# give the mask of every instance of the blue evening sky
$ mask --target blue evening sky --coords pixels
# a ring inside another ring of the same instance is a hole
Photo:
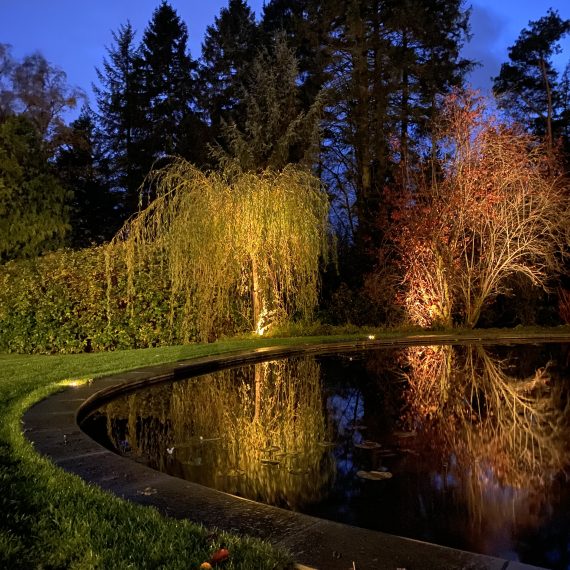
[[[91,83],[96,79],[95,66],[101,66],[106,47],[112,44],[111,31],[115,31],[129,19],[140,37],[160,0],[0,0],[0,43],[12,44],[12,54],[17,58],[39,50],[51,63],[66,71],[69,84],[83,88],[91,99]],[[491,85],[490,78],[498,73],[500,65],[507,57],[507,49],[516,39],[522,28],[527,26],[529,21],[541,18],[551,6],[558,11],[562,18],[570,18],[570,0],[474,0],[471,4],[473,9],[471,23],[473,37],[463,54],[484,64],[469,77],[474,87],[487,91]],[[227,0],[170,0],[170,4],[174,7],[188,26],[190,54],[195,58],[200,57],[202,39],[207,25],[211,24],[221,8],[227,5]],[[561,70],[570,59],[570,37],[564,41],[564,52],[555,60]],[[249,0],[249,5],[259,18],[262,10],[263,0]]]

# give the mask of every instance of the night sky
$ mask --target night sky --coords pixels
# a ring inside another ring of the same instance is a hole
[[[91,99],[91,83],[96,79],[95,66],[101,66],[106,47],[112,44],[112,32],[129,19],[138,33],[139,40],[160,0],[94,0],[89,2],[81,0],[0,0],[0,43],[11,43],[13,56],[18,58],[38,50],[51,62],[66,71],[70,85],[81,87]],[[517,38],[522,28],[528,25],[529,20],[535,20],[545,15],[549,7],[558,10],[562,18],[570,18],[570,0],[478,0],[472,4],[473,10],[471,21],[473,39],[465,48],[464,55],[480,61],[483,66],[475,70],[469,78],[474,87],[487,91],[491,84],[490,78],[498,73],[500,65],[507,57],[507,49]],[[192,56],[198,59],[206,26],[213,23],[221,8],[227,5],[227,0],[170,0],[171,4],[189,27],[189,45]],[[561,70],[570,59],[570,38],[566,38],[563,53],[555,59]],[[262,10],[263,0],[249,0],[249,4],[259,18]]]

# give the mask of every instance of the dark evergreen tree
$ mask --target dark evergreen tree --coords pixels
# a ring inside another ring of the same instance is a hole
[[[430,131],[437,114],[438,96],[461,84],[470,64],[459,56],[462,43],[468,36],[468,12],[464,11],[460,0],[270,0],[264,7],[262,27],[267,34],[283,28],[289,43],[298,52],[302,99],[307,105],[319,91],[326,91],[321,161],[319,166],[322,177],[332,190],[335,221],[342,234],[352,241],[358,226],[363,239],[360,248],[375,247],[377,239],[371,235],[383,201],[383,188],[394,181],[397,173],[417,168],[421,160],[420,141],[429,148]]]
[[[371,0],[339,0],[344,5],[330,32],[332,47],[330,93],[331,106],[327,115],[325,156],[323,162],[325,179],[334,189],[336,209],[345,225],[347,238],[354,243],[359,252],[357,264],[366,272],[372,253],[382,241],[382,218],[387,215],[386,188],[399,184],[410,184],[406,173],[421,166],[422,154],[417,146],[422,141],[429,147],[429,133],[437,112],[437,96],[460,84],[470,63],[460,58],[459,52],[468,32],[468,14],[462,10],[460,0]]]
[[[536,21],[529,21],[529,27],[522,30],[516,42],[509,49],[509,62],[502,64],[499,75],[494,78],[494,92],[498,99],[500,105],[511,113],[523,124],[536,134],[545,137],[550,149],[553,148],[555,138],[559,135],[564,102],[559,83],[560,77],[552,61],[552,56],[560,52],[560,40],[570,32],[570,20],[562,20],[558,13],[550,9],[545,16]]]
[[[97,117],[99,129],[102,135],[102,146],[109,162],[110,182],[112,190],[121,193],[121,214],[124,220],[137,210],[139,201],[139,188],[146,174],[149,161],[145,155],[141,141],[145,140],[147,127],[146,118],[142,112],[142,95],[143,90],[140,52],[135,44],[135,32],[129,22],[113,33],[114,45],[107,49],[108,56],[104,59],[102,69],[97,69],[99,85],[93,85],[98,107]]]
[[[338,11],[342,9],[338,0],[270,0],[264,5],[261,23],[261,29],[265,43],[270,44],[277,33],[285,33],[288,45],[294,50],[298,63],[301,100],[305,108],[310,107],[330,78],[330,67],[332,51],[332,39],[330,35],[333,24],[342,12]]]
[[[405,184],[411,184],[410,171],[418,167],[422,142],[427,142],[435,152],[435,145],[425,139],[431,137],[438,114],[438,96],[449,93],[451,89],[462,86],[466,72],[472,68],[473,63],[460,57],[460,53],[464,40],[469,37],[468,12],[462,9],[463,0],[388,0],[385,4],[385,26],[391,46],[391,64],[399,71],[394,76],[390,90],[390,104],[393,123],[391,128],[397,147],[396,155]]]
[[[205,154],[204,128],[197,113],[196,100],[196,62],[192,60],[187,50],[188,33],[187,28],[175,11],[167,2],[163,1],[154,12],[151,20],[144,33],[141,46],[143,85],[142,105],[148,127],[143,144],[146,156],[153,162],[165,156],[180,155],[195,163],[203,162]]]
[[[278,35],[271,49],[263,50],[254,61],[245,82],[243,90],[244,116],[244,126],[242,130],[233,122],[223,128],[228,151],[218,147],[217,157],[222,161],[238,166],[241,171],[255,171],[267,169],[279,170],[291,163],[300,163],[310,167],[315,163],[318,135],[318,128],[321,103],[318,98],[308,111],[303,110],[299,95],[298,74],[297,62],[293,52],[287,45],[284,36]]]
[[[212,25],[207,27],[202,48],[200,75],[201,95],[200,102],[207,115],[212,131],[213,137],[220,143],[221,124],[232,122],[243,128],[243,104],[241,93],[245,78],[260,48],[258,28],[254,14],[244,0],[229,0],[228,7],[222,9]]]
[[[43,141],[34,124],[23,116],[12,116],[0,122],[0,263],[15,259],[36,256],[43,252],[64,245],[66,235],[69,230],[69,207],[70,193],[61,184],[55,174]]]
[[[99,142],[101,137],[96,128],[96,117],[88,107],[84,107],[78,119],[71,124],[68,143],[60,148],[55,165],[60,179],[73,194],[70,206],[70,217],[71,231],[67,241],[73,247],[85,247],[95,244],[99,244],[112,238],[119,228],[120,222],[118,207],[118,195],[111,192],[109,185],[110,176],[107,170],[108,163],[105,159]]]

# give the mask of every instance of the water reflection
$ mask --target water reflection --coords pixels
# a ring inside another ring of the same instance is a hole
[[[214,373],[198,378],[141,391],[111,403],[100,410],[106,419],[108,437],[115,448],[160,470],[234,494],[270,504],[296,509],[309,502],[319,501],[334,476],[334,461],[330,451],[330,438],[324,415],[319,365],[314,359],[293,359],[263,363]]]
[[[405,354],[407,386],[405,392],[407,407],[403,418],[409,427],[422,433],[422,438],[434,460],[431,473],[432,484],[443,492],[454,495],[455,502],[463,506],[468,546],[474,550],[513,557],[513,540],[541,527],[553,516],[553,503],[560,502],[560,493],[566,493],[564,471],[568,464],[569,408],[567,386],[555,375],[553,362],[544,362],[539,366],[509,354],[493,355],[483,345],[456,347],[449,346],[409,347]]]
[[[107,443],[122,453],[171,474],[241,496],[338,521],[450,546],[556,568],[569,568],[570,493],[566,478],[569,463],[570,411],[567,382],[569,345],[515,346],[448,345],[383,349],[276,361],[241,367],[143,390],[108,404],[91,419],[107,437]]]

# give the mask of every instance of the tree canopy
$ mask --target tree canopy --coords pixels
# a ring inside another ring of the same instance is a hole
[[[175,309],[181,312],[182,337],[196,335],[203,341],[215,337],[221,329],[262,331],[270,324],[294,316],[308,317],[317,304],[321,263],[328,251],[328,201],[317,178],[305,171],[290,166],[278,172],[269,170],[259,173],[221,174],[215,172],[204,174],[182,158],[152,174],[150,181],[155,187],[156,198],[121,230],[109,248],[110,263],[124,255],[132,288],[131,303],[136,308],[137,275],[146,274],[157,266],[157,278],[170,292],[173,324]]]
[[[62,246],[65,242],[64,238],[69,230],[69,192],[60,184],[52,166],[48,163],[42,140],[31,121],[22,116],[8,118],[0,124],[0,263],[17,258],[34,257],[47,250]]]
[[[550,9],[546,15],[538,20],[529,22],[529,27],[522,30],[516,41],[509,49],[509,62],[502,64],[499,75],[494,78],[494,90],[499,99],[499,103],[510,112],[523,124],[527,124],[535,134],[546,136],[547,143],[551,149],[556,136],[561,130],[557,127],[563,111],[563,96],[560,83],[560,75],[553,64],[552,57],[560,52],[560,40],[570,32],[570,20],[563,20],[556,11]]]

